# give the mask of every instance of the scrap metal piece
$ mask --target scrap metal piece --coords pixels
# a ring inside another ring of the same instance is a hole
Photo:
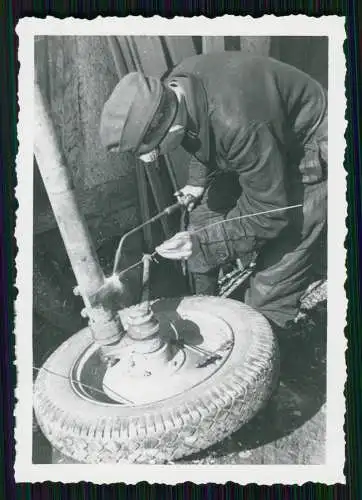
[[[219,296],[224,297],[228,297],[240,286],[249,278],[254,271],[255,266],[254,262],[246,268],[241,270],[237,269],[229,273],[225,276],[219,281]]]
[[[142,259],[143,265],[142,289],[141,300],[142,304],[144,301],[147,305],[147,308],[149,308],[150,294],[150,266],[153,259],[153,256],[150,254],[144,254]]]

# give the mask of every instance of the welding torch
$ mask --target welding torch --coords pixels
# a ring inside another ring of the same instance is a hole
[[[190,204],[195,202],[196,198],[191,195],[182,195],[182,191],[174,194],[178,197],[178,202],[172,205],[167,207],[161,212],[138,226],[127,233],[121,238],[116,254],[114,263],[113,274],[116,275],[122,249],[125,239],[148,224],[152,223],[165,215],[169,215],[180,208],[187,208]],[[194,231],[195,234],[206,227],[207,228],[225,222],[229,222],[235,220],[239,220],[256,216],[298,208],[302,207],[302,204],[297,204],[284,207],[258,212],[251,214],[247,214],[212,223],[199,229]],[[118,274],[122,274],[139,265],[143,261],[141,260],[122,271]],[[157,253],[153,252],[150,256],[151,258]]]
[[[189,194],[185,195],[182,195],[182,191],[178,191],[174,194],[177,197],[178,201],[173,204],[166,207],[160,212],[154,216],[142,223],[123,235],[119,243],[115,256],[113,270],[113,274],[116,274],[119,264],[124,243],[126,239],[146,226],[155,222],[165,216],[168,216],[180,209],[186,209],[191,203],[195,203],[195,197]]]

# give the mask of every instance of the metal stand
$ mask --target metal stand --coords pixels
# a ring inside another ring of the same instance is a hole
[[[34,113],[35,120],[34,143],[35,155],[42,178],[73,270],[78,284],[79,293],[82,297],[89,316],[89,324],[94,336],[94,340],[101,344],[107,344],[115,342],[121,338],[122,326],[119,317],[106,309],[101,305],[93,306],[92,301],[93,297],[106,280],[103,273],[84,218],[77,203],[73,183],[60,148],[52,121],[39,87],[35,82],[34,97],[35,108]]]

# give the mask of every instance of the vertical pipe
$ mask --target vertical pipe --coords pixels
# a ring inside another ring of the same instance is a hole
[[[101,306],[92,307],[92,299],[97,291],[104,283],[104,276],[84,218],[77,204],[73,183],[60,148],[54,127],[39,86],[36,81],[34,91],[35,114],[34,147],[34,152],[43,181],[74,273],[87,310],[94,339],[103,344],[114,342],[120,338],[121,327],[118,315],[113,317],[112,313]]]

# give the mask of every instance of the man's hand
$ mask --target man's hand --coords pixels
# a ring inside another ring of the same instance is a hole
[[[192,252],[192,243],[191,236],[189,232],[179,232],[171,238],[156,248],[157,253],[163,257],[169,259],[176,260],[187,259],[191,256]]]
[[[187,203],[187,209],[189,212],[192,211],[195,205],[199,198],[201,198],[204,192],[204,188],[202,187],[194,186],[190,185],[186,185],[185,187],[175,193],[176,198],[182,203],[184,199],[185,201],[190,196],[194,198],[191,202]]]

